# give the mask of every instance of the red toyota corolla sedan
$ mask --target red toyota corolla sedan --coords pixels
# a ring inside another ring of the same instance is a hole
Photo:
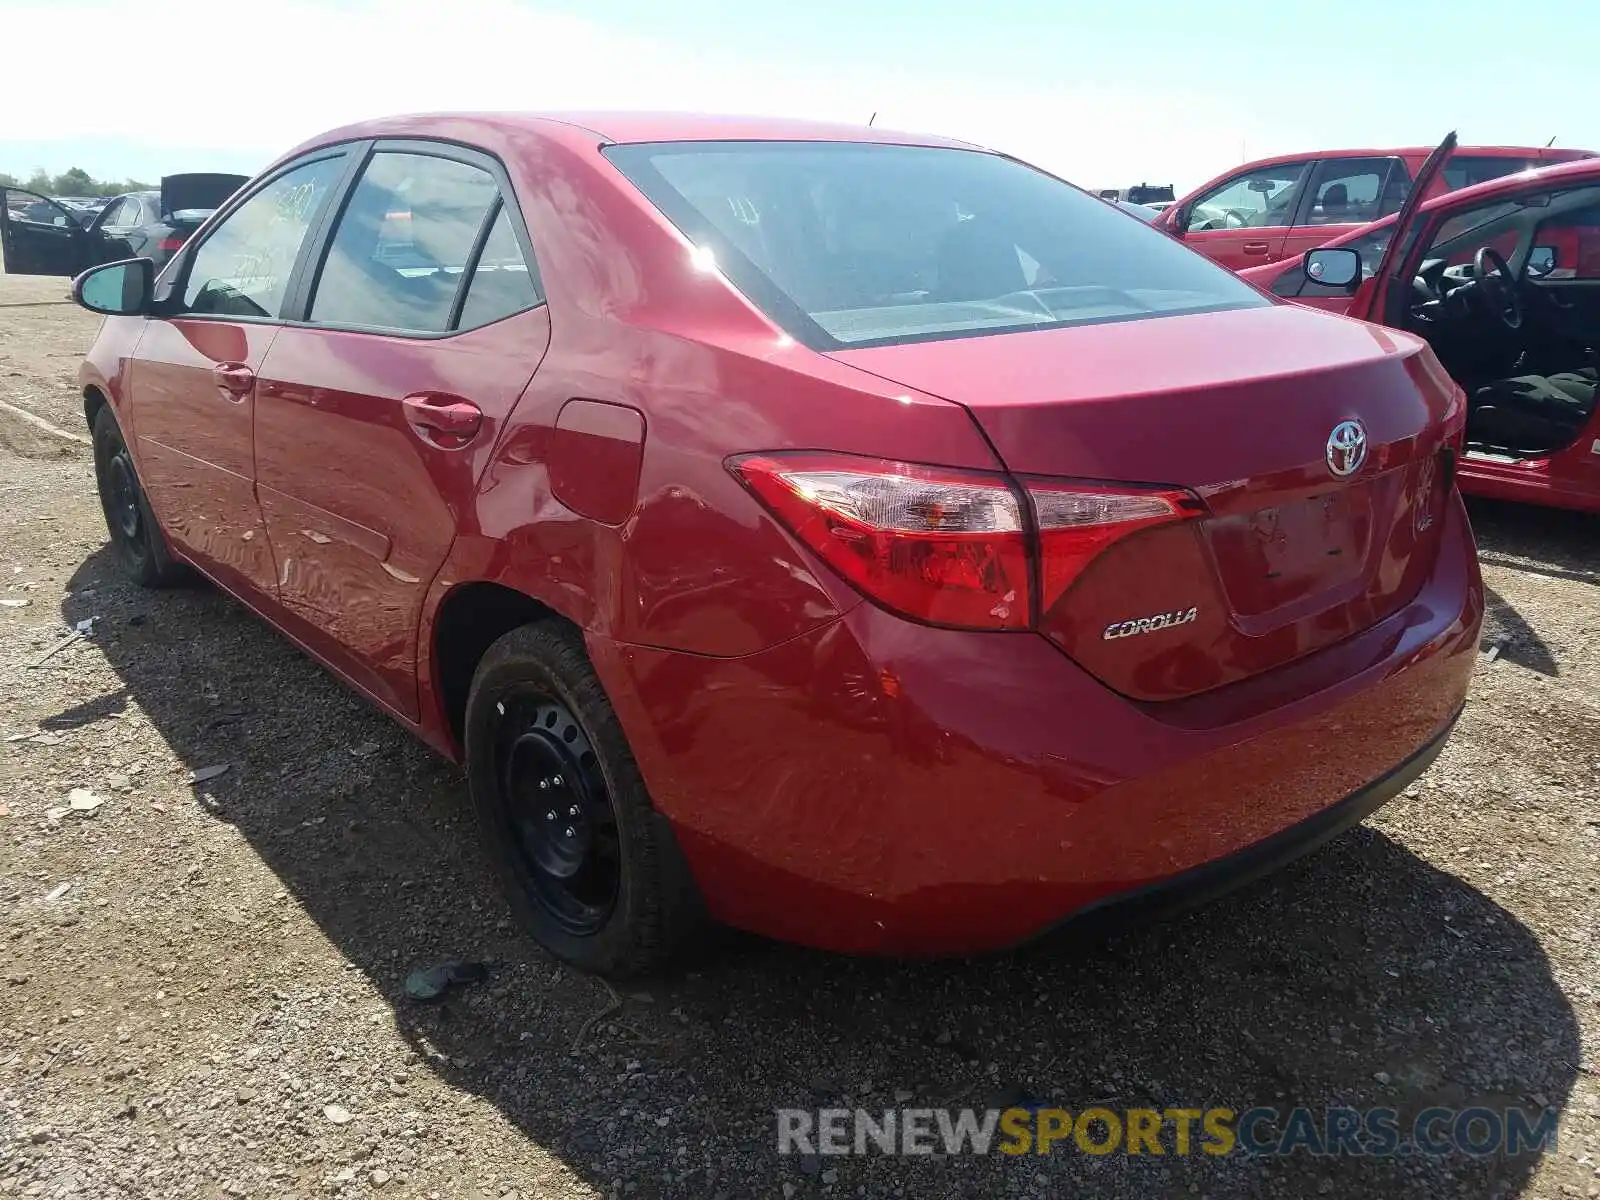
[[[156,279],[140,260],[87,271],[74,290],[106,320],[81,375],[104,507],[118,560],[137,582],[162,585],[190,565],[229,591],[430,744],[464,765],[486,841],[526,927],[555,954],[607,974],[653,969],[705,918],[834,950],[928,954],[1008,946],[1094,910],[1208,892],[1310,848],[1373,810],[1422,772],[1443,745],[1466,695],[1483,605],[1473,544],[1453,480],[1463,401],[1419,339],[1274,300],[1144,223],[1023,163],[960,143],[859,128],[695,116],[407,117],[340,129],[295,149],[231,200]]]
[[[1294,261],[1240,272],[1253,284],[1297,303],[1372,320],[1426,339],[1445,370],[1468,396],[1464,454],[1458,474],[1463,493],[1591,512],[1600,511],[1600,159],[1592,158],[1505,177],[1439,198],[1394,219],[1368,225]]]

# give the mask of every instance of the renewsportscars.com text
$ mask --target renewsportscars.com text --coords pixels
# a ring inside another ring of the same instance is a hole
[[[1553,1109],[1429,1107],[1405,1117],[1392,1108],[1300,1107],[1121,1109],[1092,1107],[1077,1111],[1058,1108],[983,1110],[945,1108],[777,1110],[778,1151],[782,1154],[856,1155],[1001,1154],[1015,1155],[1060,1153],[1152,1155],[1290,1155],[1298,1152],[1316,1156],[1517,1155],[1544,1153],[1556,1146],[1557,1114]]]

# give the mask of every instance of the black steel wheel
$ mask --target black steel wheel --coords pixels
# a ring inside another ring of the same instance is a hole
[[[92,431],[98,491],[115,559],[126,577],[144,587],[161,587],[183,582],[189,577],[184,567],[170,556],[163,535],[152,514],[137,475],[137,469],[109,404],[100,408],[93,423]]]
[[[577,936],[591,935],[601,928],[615,906],[622,868],[620,840],[608,787],[596,755],[576,717],[562,701],[531,688],[517,688],[497,703],[496,761],[515,839],[515,868],[525,888],[545,906],[554,920]]]
[[[136,480],[136,474],[129,454],[125,446],[115,453],[109,462],[110,494],[106,499],[106,513],[109,527],[114,535],[135,542],[140,539],[142,522]]]
[[[505,885],[508,900],[527,930],[553,953],[588,970],[618,978],[657,970],[702,923],[699,895],[668,822],[655,810],[614,712],[586,656],[581,633],[554,619],[513,629],[493,644],[478,665],[466,706],[464,733],[468,780],[483,839]]]

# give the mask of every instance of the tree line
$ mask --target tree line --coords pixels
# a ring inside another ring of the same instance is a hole
[[[29,177],[22,178],[0,171],[0,187],[13,186],[47,196],[78,196],[82,197],[111,196],[129,192],[155,190],[155,185],[133,179],[115,180],[97,180],[78,166],[53,176],[42,168],[38,168]]]

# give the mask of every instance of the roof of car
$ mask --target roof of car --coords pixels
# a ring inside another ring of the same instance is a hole
[[[1352,148],[1276,154],[1230,169],[1229,173],[1290,161],[1376,157],[1407,157],[1425,159],[1436,148],[1430,145],[1394,148]],[[1561,148],[1497,145],[1458,145],[1451,157],[1465,156],[1526,158],[1530,156],[1547,158],[1552,161],[1594,156],[1592,151],[1566,147]]]
[[[501,131],[532,129],[565,139],[578,138],[612,144],[669,141],[766,140],[839,141],[943,147],[976,148],[956,139],[865,126],[772,117],[663,112],[618,112],[481,112],[414,114],[381,118],[341,127],[308,140],[290,154],[321,145],[369,137],[439,136],[461,138],[475,128],[489,127]]]
[[[1552,156],[1586,154],[1592,152],[1570,148],[1537,147],[1502,145],[1459,145],[1453,153],[1491,157],[1524,157],[1530,154],[1548,154]],[[1328,150],[1315,152],[1314,157],[1334,158],[1380,156],[1401,156],[1426,157],[1437,147],[1431,146],[1414,146],[1405,148]]]

